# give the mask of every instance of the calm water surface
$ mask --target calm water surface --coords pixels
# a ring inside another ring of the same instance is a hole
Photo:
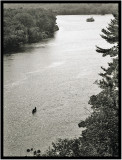
[[[101,29],[106,27],[113,15],[97,16],[92,16],[95,18],[95,22],[90,23],[86,22],[87,15],[83,16],[74,16],[57,16],[57,23],[60,29],[60,30],[56,32],[54,38],[30,45],[25,45],[24,51],[4,56],[4,156],[24,156],[27,154],[26,149],[28,148],[41,149],[42,151],[46,150],[52,141],[56,141],[57,138],[69,138],[78,137],[81,133],[82,129],[77,126],[79,121],[86,118],[90,113],[86,110],[90,108],[88,104],[89,97],[94,94],[97,94],[100,90],[94,82],[101,77],[97,76],[101,71],[100,65],[106,67],[107,63],[110,59],[109,57],[103,58],[102,55],[95,51],[97,45],[105,48],[109,45],[100,37]],[[32,116],[32,109],[36,106],[37,108],[37,113]]]

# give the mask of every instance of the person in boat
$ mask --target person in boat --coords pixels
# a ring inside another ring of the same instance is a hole
[[[32,110],[32,114],[33,114],[37,111],[36,107]]]

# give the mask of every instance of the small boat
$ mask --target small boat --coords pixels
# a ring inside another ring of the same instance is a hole
[[[85,21],[90,22],[91,22],[95,21],[93,17],[92,17],[90,18],[89,18]]]
[[[32,110],[32,114],[36,113],[37,110],[36,107]]]

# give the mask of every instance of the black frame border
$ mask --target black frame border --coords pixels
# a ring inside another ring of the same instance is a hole
[[[27,1],[21,0],[17,1],[9,0],[5,1],[7,0],[2,0],[0,1],[1,11],[1,159],[121,159],[121,0],[113,1],[115,0],[108,0],[106,1],[102,0],[98,1],[99,0],[94,1],[80,0],[76,1],[74,0],[69,1],[59,0],[53,1],[46,0],[39,1],[41,0],[31,1],[31,0],[29,1],[25,0]],[[119,80],[119,87],[120,85],[119,94],[119,113],[119,143],[120,141],[119,148],[120,148],[119,153],[119,157],[30,157],[16,156],[12,157],[4,156],[3,153],[4,140],[3,139],[3,128],[4,122],[3,113],[4,115],[3,107],[4,103],[3,101],[3,97],[4,91],[3,93],[4,87],[4,82],[3,78],[4,74],[3,57],[3,5],[6,3],[41,3],[39,4],[44,3],[116,3],[118,4],[119,18],[119,52],[119,73],[120,73],[118,78]]]

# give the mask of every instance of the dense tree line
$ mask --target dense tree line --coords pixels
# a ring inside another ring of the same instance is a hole
[[[74,139],[59,139],[56,143],[52,143],[52,148],[50,148],[43,154],[41,154],[41,152],[34,151],[34,155],[36,156],[51,157],[90,157],[112,157],[117,158],[119,155],[119,149],[120,145],[119,138],[119,112],[120,112],[119,105],[119,84],[118,80],[119,72],[118,67],[119,69],[119,61],[118,63],[119,58],[118,56],[119,52],[118,25],[118,14],[114,14],[114,18],[108,26],[107,28],[102,30],[102,38],[103,38],[109,43],[114,45],[111,48],[107,49],[102,49],[104,48],[97,47],[96,51],[103,54],[103,56],[107,56],[108,55],[112,58],[112,62],[108,63],[108,69],[101,67],[103,71],[103,72],[99,74],[102,76],[102,79],[99,81],[97,83],[102,90],[99,94],[91,96],[89,102],[93,111],[92,112],[90,116],[84,121],[81,121],[79,125],[81,127],[85,127],[83,132],[82,130],[82,132],[81,137]]]
[[[4,31],[4,50],[5,52],[8,51],[15,49],[21,46],[22,44],[29,43],[37,42],[43,39],[51,37],[58,28],[56,24],[56,18],[55,14],[50,11],[49,11],[42,9],[25,9],[19,8],[21,9],[4,9],[3,27]]]
[[[80,4],[66,4],[58,5],[58,6],[55,10],[55,11],[57,14],[66,15],[83,15],[98,14],[104,15],[105,14],[111,14],[116,11],[118,7],[117,6],[116,4],[106,4],[102,3],[104,4],[92,3],[82,3]]]
[[[82,15],[87,14],[111,14],[115,12],[118,8],[118,4],[114,3],[37,3],[33,4],[29,3],[29,4],[24,3],[18,4],[19,3],[15,4],[9,3],[10,4],[5,3],[4,7],[7,8],[19,8],[21,7],[25,9],[30,8],[43,8],[49,10],[49,9],[56,13],[56,14],[61,15],[73,15],[76,14],[74,15],[84,14]]]

